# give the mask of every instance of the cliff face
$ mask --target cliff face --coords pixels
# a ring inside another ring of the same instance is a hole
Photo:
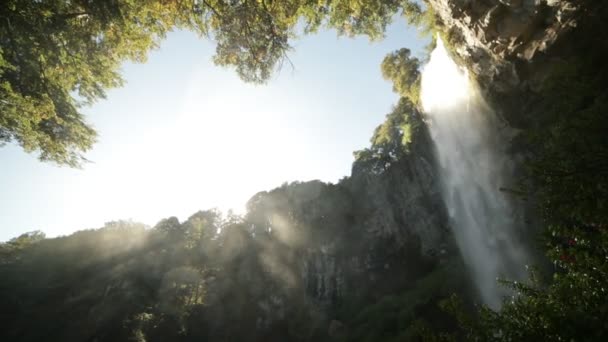
[[[402,113],[398,105],[394,113],[410,118],[413,127],[411,143],[404,147],[401,142],[402,133],[395,131],[398,142],[380,144],[362,152],[353,165],[352,176],[334,185],[316,181],[288,184],[268,192],[260,192],[249,201],[246,222],[252,222],[258,229],[256,237],[268,236],[274,243],[262,243],[262,269],[276,269],[277,278],[290,278],[287,282],[279,281],[296,291],[274,291],[258,298],[257,306],[261,309],[259,333],[286,319],[295,301],[307,310],[306,317],[318,323],[325,336],[360,337],[372,332],[351,331],[353,321],[362,313],[393,296],[424,290],[416,299],[404,299],[407,305],[399,304],[398,296],[392,299],[398,307],[397,311],[410,312],[415,307],[435,307],[436,301],[444,295],[444,291],[462,291],[464,275],[461,269],[456,271],[460,259],[447,226],[447,217],[441,198],[433,145],[428,132],[417,111]],[[431,280],[425,285],[417,284],[435,277],[449,277],[440,284]],[[380,316],[386,314],[383,307],[375,314]]]
[[[432,143],[418,111],[404,99],[387,118],[387,122],[377,130],[371,147],[357,153],[351,176],[334,185],[318,181],[296,182],[251,197],[245,217],[223,217],[212,211],[196,213],[183,223],[173,218],[163,220],[151,230],[126,222],[111,224],[102,229],[80,232],[68,237],[45,239],[7,252],[0,262],[0,276],[6,281],[0,296],[4,320],[11,328],[0,333],[0,340],[114,341],[134,339],[144,341],[184,341],[205,339],[210,341],[361,340],[395,336],[404,332],[417,319],[446,321],[437,312],[436,302],[454,292],[463,292],[465,278],[446,223],[446,216],[440,196]],[[32,321],[45,322],[39,329],[28,329]]]
[[[499,336],[504,340],[569,340],[583,338],[605,341],[607,334],[602,320],[595,324],[594,317],[605,317],[606,301],[592,299],[576,300],[577,293],[587,293],[589,288],[603,288],[607,278],[601,269],[606,265],[606,241],[608,185],[607,151],[608,109],[608,42],[605,38],[608,14],[608,4],[604,1],[483,1],[429,0],[439,14],[452,53],[461,65],[468,68],[494,109],[504,117],[509,126],[519,128],[519,134],[510,142],[511,152],[526,156],[518,195],[534,202],[534,210],[541,220],[535,228],[543,231],[542,248],[549,264],[547,283],[538,284],[511,303],[505,303],[503,309],[489,325],[482,324],[481,334],[471,336],[469,340],[484,340],[484,336]],[[583,236],[594,247],[579,246],[579,236]],[[581,274],[594,280],[578,283]],[[560,312],[558,320],[552,312]],[[585,336],[592,330],[593,337]],[[551,306],[557,310],[545,310]]]
[[[526,128],[535,124],[529,113],[534,110],[542,88],[549,76],[563,63],[578,52],[572,49],[573,32],[581,32],[580,26],[588,25],[594,7],[599,4],[589,1],[554,0],[429,0],[428,4],[435,10],[439,23],[439,30],[442,31],[453,56],[459,64],[464,66],[479,85],[485,97],[491,104],[494,110],[513,128]]]
[[[358,200],[361,211],[367,214],[366,218],[360,223],[366,231],[376,237],[394,239],[401,245],[412,239],[419,240],[421,253],[425,255],[435,255],[440,252],[447,235],[446,217],[440,194],[438,173],[436,168],[433,144],[424,125],[414,138],[407,153],[403,154],[396,160],[386,162],[383,169],[379,172],[375,172],[361,168],[355,162],[351,179],[348,184],[350,190]]]
[[[562,36],[576,26],[579,19],[580,6],[578,1],[558,0],[485,0],[481,1],[463,0],[429,0],[429,4],[433,7],[447,33],[449,42],[453,47],[453,52],[467,65],[469,70],[485,87],[497,92],[503,92],[527,85],[534,87],[535,80],[528,76],[526,64],[536,61]]]
[[[253,197],[249,204],[248,220],[265,229],[296,252],[298,261],[295,266],[296,282],[306,289],[307,296],[318,304],[331,307],[341,302],[347,297],[372,295],[378,297],[398,290],[410,282],[428,272],[432,265],[455,255],[439,190],[439,181],[435,166],[433,145],[425,126],[420,123],[414,131],[412,141],[405,152],[398,144],[393,152],[388,145],[371,152],[370,156],[355,161],[351,177],[346,178],[336,185],[326,184],[316,181],[289,184],[271,191],[260,193]],[[420,116],[416,113],[401,113],[407,115]]]
[[[445,257],[460,258],[453,246],[439,189],[433,144],[422,122],[406,153],[392,154],[386,147],[372,158],[361,158],[355,162],[351,178],[339,183],[349,200],[349,207],[354,213],[347,239],[337,239],[320,248],[309,249],[303,259],[306,266],[302,281],[309,285],[311,298],[329,304],[338,302],[356,291],[353,285],[377,286],[389,282],[397,285],[393,289],[377,290],[378,296],[396,291],[408,282],[414,282],[423,277],[426,271],[407,273],[416,266],[407,260],[427,260],[436,267]],[[510,126],[518,128],[529,124],[525,107],[538,96],[537,91],[555,64],[561,62],[566,50],[564,40],[571,39],[568,35],[578,24],[583,10],[579,2],[554,0],[547,1],[529,0],[429,0],[443,27],[455,58],[468,69],[499,114],[505,118]],[[345,254],[344,241],[360,241],[361,245]],[[318,204],[326,194],[319,192],[319,197],[311,200]],[[394,274],[401,274],[403,278],[400,282]],[[409,252],[409,258],[402,257]]]

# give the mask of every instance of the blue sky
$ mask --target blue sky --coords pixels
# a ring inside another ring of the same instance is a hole
[[[78,170],[41,163],[15,146],[1,147],[2,173],[0,184],[0,242],[28,231],[41,230],[49,236],[65,235],[80,229],[97,228],[111,220],[130,219],[152,225],[162,218],[173,216],[184,219],[198,210],[215,207],[242,211],[247,200],[258,191],[269,190],[287,181],[320,179],[332,183],[349,174],[354,151],[368,146],[373,129],[381,122],[397,100],[390,83],[382,79],[379,66],[384,56],[395,49],[407,47],[420,57],[425,42],[400,19],[388,29],[386,40],[370,43],[364,36],[356,39],[338,38],[332,30],[301,38],[293,43],[295,49],[289,55],[294,67],[286,65],[264,86],[244,84],[232,70],[214,66],[211,60],[214,50],[213,42],[200,40],[189,32],[176,32],[169,35],[159,50],[152,51],[146,64],[124,64],[123,69],[126,86],[108,91],[107,99],[85,109],[87,119],[99,132],[99,141],[86,157],[93,161]]]

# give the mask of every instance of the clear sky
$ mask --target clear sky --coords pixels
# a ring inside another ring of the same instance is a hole
[[[189,32],[176,32],[169,35],[159,50],[152,51],[146,64],[125,64],[123,70],[126,86],[108,91],[107,99],[85,109],[87,119],[99,132],[99,141],[86,157],[93,161],[79,170],[42,163],[16,146],[0,147],[1,172],[0,183],[0,242],[28,231],[41,230],[49,236],[65,235],[80,229],[98,228],[110,220],[130,219],[152,225],[164,217],[175,216],[183,220],[198,210],[215,207],[242,211],[247,200],[258,191],[269,190],[287,181],[320,179],[332,183],[349,174],[354,151],[368,146],[374,128],[381,123],[397,99],[389,83],[381,78],[380,63],[386,54],[403,46],[421,56],[424,42],[400,19],[389,28],[386,40],[370,43],[364,36],[356,39],[338,38],[332,30],[304,37],[294,42],[295,49],[289,55],[295,68],[286,65],[267,85],[258,86],[242,83],[233,70],[215,67],[211,60],[214,50],[213,42],[201,40]]]

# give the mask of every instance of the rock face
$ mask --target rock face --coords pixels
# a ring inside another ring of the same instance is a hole
[[[317,181],[290,183],[269,192],[262,192],[254,196],[248,204],[249,213],[246,220],[262,230],[255,235],[271,234],[272,238],[288,247],[294,262],[284,262],[291,257],[283,256],[270,264],[285,264],[284,270],[291,270],[293,287],[303,291],[305,301],[314,307],[321,307],[326,312],[334,312],[342,303],[364,298],[377,298],[403,290],[432,270],[443,260],[457,256],[447,224],[447,218],[441,197],[433,146],[430,136],[418,113],[414,110],[411,120],[419,122],[412,131],[411,143],[405,149],[401,142],[369,148],[367,157],[359,157],[353,165],[352,175],[336,184],[327,184]],[[273,256],[279,249],[273,248]]]
[[[289,186],[286,192],[301,202],[297,206],[308,208],[308,214],[300,217],[325,217],[330,224],[326,226],[331,230],[340,225],[347,227],[332,239],[323,239],[321,244],[311,244],[301,259],[302,279],[311,298],[328,306],[345,297],[356,294],[359,285],[382,288],[385,284],[393,284],[394,288],[386,288],[377,292],[390,293],[404,284],[420,277],[426,271],[416,270],[416,263],[423,265],[425,260],[434,263],[441,262],[444,255],[457,256],[453,247],[439,187],[439,177],[432,142],[424,124],[420,124],[407,153],[393,152],[381,148],[371,152],[372,158],[359,158],[353,165],[352,176],[337,185],[343,198],[338,201],[349,204],[337,209],[333,204],[327,207],[328,190],[333,193],[336,189],[324,189],[320,184],[306,183]],[[514,113],[521,112],[521,102],[515,101],[542,81],[544,68],[538,66],[556,55],[548,56],[547,51],[558,43],[559,39],[577,25],[580,9],[577,1],[555,0],[544,1],[534,0],[429,0],[447,35],[447,39],[455,58],[465,65],[494,104],[498,99],[508,98],[498,113],[505,116],[511,126],[517,127],[518,117]],[[353,219],[337,219],[337,215]],[[307,193],[298,187],[307,189]]]
[[[362,169],[355,163],[351,179],[348,185],[351,190],[359,200],[361,211],[368,214],[360,223],[366,232],[377,238],[395,239],[398,244],[404,244],[413,239],[418,240],[422,254],[427,256],[437,254],[441,250],[447,234],[445,211],[442,202],[434,153],[433,143],[424,125],[417,134],[409,148],[408,152],[395,161],[387,162],[379,172]]]
[[[576,26],[580,7],[579,1],[565,0],[484,0],[480,1],[466,0],[429,0],[429,4],[433,7],[448,35],[449,44],[453,47],[453,51],[468,67],[482,85],[490,91],[499,93],[508,91],[532,80],[527,74],[528,69],[524,64],[539,60],[539,55],[545,52],[566,32]]]

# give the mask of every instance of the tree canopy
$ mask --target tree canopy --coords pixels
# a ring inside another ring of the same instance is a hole
[[[381,66],[382,74],[384,78],[393,82],[393,90],[400,95],[409,99],[412,103],[417,104],[419,100],[420,92],[420,61],[416,58],[411,56],[410,50],[406,48],[402,48],[389,54],[383,59]]]
[[[85,161],[84,154],[96,141],[96,133],[82,115],[81,108],[105,97],[105,90],[123,84],[119,69],[122,62],[128,60],[143,62],[149,50],[157,47],[168,32],[177,29],[191,30],[216,42],[215,64],[234,68],[243,81],[259,83],[267,81],[275,69],[287,59],[291,39],[295,38],[298,25],[302,22],[305,34],[314,32],[323,26],[331,27],[346,35],[364,34],[373,39],[380,38],[395,14],[401,11],[414,23],[423,12],[417,2],[409,0],[380,1],[327,0],[319,2],[297,0],[293,1],[151,0],[71,1],[59,0],[47,1],[7,0],[0,3],[0,143],[15,142],[28,152],[37,152],[41,160],[74,167]]]

